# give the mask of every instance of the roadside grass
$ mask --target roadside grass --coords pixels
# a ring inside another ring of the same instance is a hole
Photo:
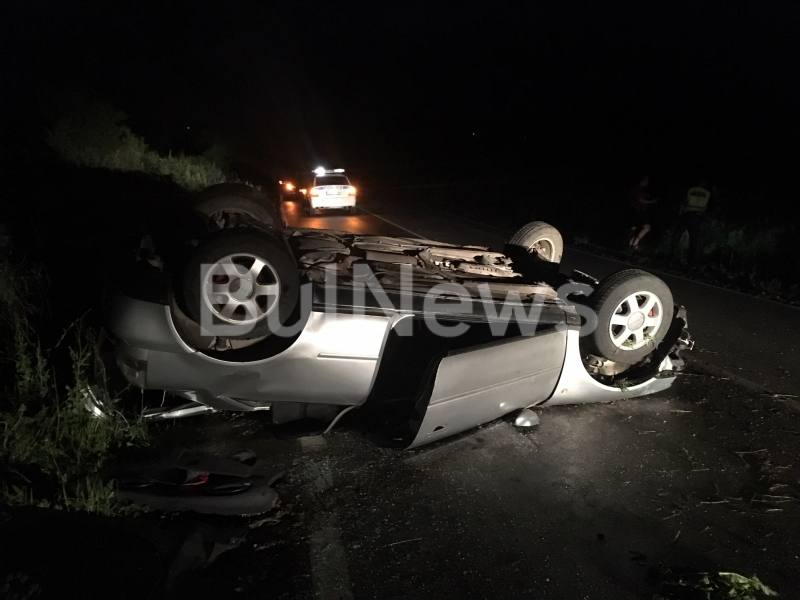
[[[81,320],[70,325],[52,348],[43,350],[37,331],[44,321],[42,290],[44,278],[41,271],[14,264],[3,255],[0,259],[0,326],[3,336],[0,400],[0,469],[3,475],[0,503],[8,505],[24,505],[83,511],[105,515],[121,514],[132,510],[116,499],[114,483],[104,478],[103,471],[116,454],[128,447],[147,444],[148,436],[141,419],[128,420],[118,413],[103,419],[96,418],[86,407],[86,395],[89,383],[88,372],[93,358],[94,334]]]
[[[792,242],[796,237],[796,231],[787,226],[750,225],[746,226],[710,217],[702,223],[699,236],[699,245],[696,270],[704,274],[749,288],[757,293],[794,300],[800,299],[800,265]],[[684,233],[680,240],[674,240],[675,230],[668,228],[661,237],[657,246],[653,249],[652,256],[656,261],[670,263],[681,268],[688,268],[687,259],[689,243],[688,233]]]
[[[174,182],[185,189],[192,191],[198,191],[215,184],[224,182],[229,180],[225,173],[219,168],[210,156],[205,155],[195,156],[188,156],[181,153],[175,157],[171,153],[165,157],[160,156],[154,152],[150,151],[146,153],[145,172],[171,177]]]
[[[756,575],[748,577],[732,572],[713,572],[683,573],[677,570],[668,568],[661,568],[657,574],[661,580],[660,591],[654,596],[654,600],[757,600],[761,598],[779,596],[776,592],[760,581]]]
[[[606,240],[575,236],[575,245],[590,251],[606,252],[642,268],[654,268],[710,283],[718,286],[794,304],[800,303],[800,256],[795,252],[793,241],[799,233],[791,226],[742,225],[717,218],[708,218],[701,227],[698,254],[695,264],[688,263],[689,236],[685,232],[678,241],[673,242],[675,231],[671,227],[663,231],[655,244],[649,247],[645,244],[640,253],[625,256],[622,250]]]
[[[101,102],[92,102],[78,109],[71,110],[56,120],[47,137],[47,142],[67,163],[95,168],[103,168],[120,171],[137,171],[159,176],[169,177],[177,184],[190,191],[197,191],[214,184],[230,180],[225,166],[229,161],[226,151],[219,146],[213,146],[201,155],[169,154],[165,157],[150,149],[143,138],[133,133],[125,123],[128,115]]]

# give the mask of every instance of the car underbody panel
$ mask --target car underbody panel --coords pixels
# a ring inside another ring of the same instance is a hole
[[[498,418],[513,411],[537,404],[549,398],[558,380],[564,360],[567,335],[563,330],[552,329],[538,335],[517,337],[451,353],[440,361],[427,401],[424,418],[410,448],[432,442]]]
[[[436,370],[429,391],[417,404],[417,413],[423,415],[417,433],[408,447],[413,448],[483,424],[517,410],[531,407],[611,401],[647,395],[668,389],[675,381],[674,363],[669,355],[649,369],[645,378],[630,385],[607,385],[592,377],[587,371],[581,355],[578,329],[554,328],[534,336],[517,338],[453,353],[443,359]],[[682,331],[686,321],[677,318],[676,328]],[[667,340],[668,348],[672,351],[677,340]]]
[[[119,309],[112,314],[107,325],[115,338],[126,340],[126,344],[118,345],[118,352],[137,360],[146,360],[146,387],[171,391],[190,391],[200,401],[218,409],[249,410],[275,402],[315,403],[347,406],[362,404],[370,392],[386,337],[393,321],[392,317],[341,313],[327,313],[312,311],[299,337],[284,351],[261,360],[233,363],[209,356],[190,347],[183,342],[174,326],[169,307],[123,297],[116,302]],[[148,327],[140,328],[139,323],[147,323]]]

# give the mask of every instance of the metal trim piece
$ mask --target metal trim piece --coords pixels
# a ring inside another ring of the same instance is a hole
[[[176,407],[168,408],[155,408],[145,410],[142,415],[142,419],[146,421],[166,420],[173,419],[183,418],[200,414],[204,414],[212,412],[216,412],[216,410],[210,406],[194,402],[190,402]]]
[[[380,358],[377,356],[363,356],[343,354],[325,353],[319,353],[316,358],[323,359],[344,360],[375,361]]]

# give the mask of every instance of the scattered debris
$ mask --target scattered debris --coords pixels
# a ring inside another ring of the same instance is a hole
[[[394,542],[380,547],[382,548],[389,547],[401,544],[412,542],[420,541],[423,539],[421,538],[414,538],[405,540]]]
[[[691,463],[692,467],[691,472],[697,472],[708,471],[709,469],[702,464],[698,459],[685,448],[683,448],[683,453],[686,459]]]
[[[248,524],[249,529],[257,529],[265,525],[273,525],[279,523],[283,517],[287,515],[289,511],[282,510],[275,512],[275,514],[261,518]]]
[[[135,504],[155,510],[173,511],[188,510],[208,514],[248,516],[262,514],[274,508],[280,501],[271,485],[284,475],[281,471],[268,474],[256,474],[253,469],[257,457],[251,452],[240,453],[232,458],[209,455],[195,455],[177,451],[171,458],[152,463],[127,467],[125,472],[117,476],[118,496]]]
[[[613,385],[618,388],[623,392],[627,391],[630,385],[630,380],[624,377],[615,379]]]
[[[756,600],[763,597],[778,596],[776,592],[761,582],[756,575],[746,577],[736,573],[728,572],[682,572],[679,568],[661,568],[656,571],[660,580],[659,593],[653,596],[653,600],[665,600],[691,598],[703,598],[707,600]]]

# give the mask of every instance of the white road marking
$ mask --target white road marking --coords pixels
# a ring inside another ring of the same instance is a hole
[[[327,446],[327,442],[323,436],[307,436],[298,438],[303,452],[317,451],[324,450]]]
[[[336,513],[332,512],[328,516],[319,515],[311,521],[309,543],[313,595],[316,600],[352,600],[353,596],[350,585],[347,565],[346,552],[341,540],[341,534]],[[320,495],[333,486],[333,475],[326,457],[317,463],[310,465],[314,477],[310,487],[314,495]],[[299,438],[303,453],[313,453],[323,451],[327,448],[327,441],[321,436],[308,436]]]
[[[423,235],[417,232],[411,230],[401,225],[364,208],[360,206],[358,208],[378,219],[383,221],[414,236],[412,237],[423,239],[428,239]]]
[[[352,600],[353,596],[350,586],[345,550],[341,540],[340,530],[335,524],[335,516],[331,523],[312,533],[309,541],[312,572],[312,585],[314,598],[320,600]]]
[[[333,485],[333,478],[327,458],[316,462],[309,462],[307,465],[308,472],[312,480],[311,487],[315,494],[320,494],[324,492]],[[303,453],[313,453],[323,451],[327,448],[327,443],[324,437],[320,436],[306,436],[299,438],[301,448]]]
[[[312,487],[315,494],[320,494],[330,489],[333,485],[333,480],[332,473],[329,466],[326,461],[313,465],[312,471],[312,475],[316,475],[313,481]]]

